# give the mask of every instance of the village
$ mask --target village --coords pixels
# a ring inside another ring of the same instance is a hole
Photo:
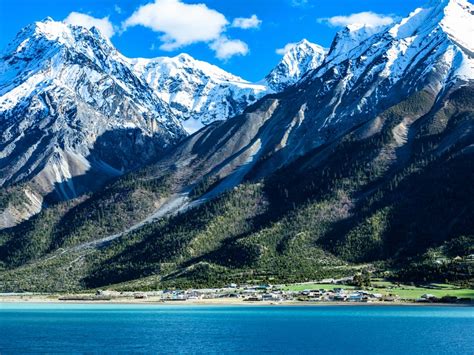
[[[349,291],[343,288],[337,287],[331,290],[324,289],[314,290],[293,291],[283,290],[271,285],[245,286],[229,285],[229,287],[216,289],[163,290],[165,291],[136,292],[98,291],[95,297],[102,300],[106,299],[127,298],[133,297],[135,299],[158,299],[163,302],[187,302],[192,303],[193,301],[218,300],[226,301],[233,300],[251,303],[258,302],[275,303],[312,302],[394,302],[400,299],[395,296],[385,296],[381,294],[368,292],[363,290]],[[63,300],[69,300],[66,296]]]
[[[95,295],[88,296],[88,300],[111,301],[130,300],[148,302],[203,304],[284,304],[339,303],[470,303],[472,299],[446,295],[441,297],[429,293],[425,293],[415,298],[401,297],[395,293],[387,292],[379,292],[351,287],[346,287],[342,284],[336,283],[332,284],[322,283],[320,289],[313,283],[311,288],[299,290],[292,290],[282,285],[263,284],[259,285],[238,285],[234,283],[222,288],[175,290],[164,290],[144,292],[121,292],[110,290],[98,290]],[[63,296],[58,299],[63,301],[85,300],[82,296]]]
[[[144,290],[139,288],[122,289],[118,288],[99,289],[76,293],[38,293],[32,292],[0,293],[0,301],[7,302],[46,302],[79,303],[85,302],[102,303],[173,304],[208,305],[253,305],[274,305],[346,304],[448,304],[473,305],[474,301],[474,294],[472,288],[461,285],[434,283],[417,284],[413,283],[405,284],[380,277],[370,277],[369,273],[359,273],[353,276],[336,279],[332,278],[298,283],[280,284],[271,284],[267,282],[255,283],[243,283],[231,282],[223,287],[205,288],[160,288]]]

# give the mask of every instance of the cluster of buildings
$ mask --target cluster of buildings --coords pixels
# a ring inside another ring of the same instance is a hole
[[[271,285],[249,286],[240,286],[232,284],[224,288],[177,290],[169,290],[146,292],[127,292],[105,291],[98,291],[97,296],[103,297],[120,298],[151,299],[164,302],[185,301],[214,300],[235,300],[247,302],[293,302],[297,301],[304,302],[375,302],[380,301],[393,302],[400,299],[396,296],[388,296],[377,293],[373,293],[362,290],[346,290],[342,288],[336,287],[330,290],[326,289],[295,291],[284,290],[280,287],[276,287]]]
[[[346,290],[342,288],[335,288],[331,290],[319,289],[321,290],[309,290],[300,292],[296,300],[304,301],[305,300],[319,302],[317,301],[330,302],[373,302],[380,301],[393,302],[399,300],[399,296],[391,295],[389,296],[378,293],[374,293],[362,290]]]

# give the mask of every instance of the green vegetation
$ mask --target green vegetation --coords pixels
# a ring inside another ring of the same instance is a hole
[[[460,288],[452,287],[452,286],[444,288],[438,289],[422,287],[415,287],[406,286],[402,287],[395,287],[389,290],[385,289],[374,289],[376,292],[384,294],[393,294],[398,295],[401,299],[405,299],[409,300],[418,299],[425,294],[431,294],[438,298],[449,296],[461,298],[467,298],[474,299],[474,289]]]
[[[25,195],[23,191],[24,186],[19,185],[7,188],[0,189],[0,212],[4,210],[10,206],[17,208],[21,208],[25,200]]]
[[[352,290],[356,288],[354,286],[350,286],[333,284],[327,284],[313,283],[309,282],[311,283],[295,284],[289,284],[284,286],[282,290],[289,291],[293,291],[298,292],[308,290],[332,290],[335,288],[343,288],[346,290]]]
[[[217,177],[208,177],[206,176],[191,190],[189,194],[189,198],[194,199],[195,199],[204,195],[208,192],[212,190],[212,188],[216,186],[221,180]]]
[[[129,174],[110,184],[101,191],[91,196],[86,196],[77,200],[66,203],[59,203],[45,209],[41,213],[16,227],[0,232],[0,241],[4,240],[0,247],[0,265],[6,268],[17,267],[31,261],[39,259],[44,255],[58,249],[72,246],[120,232],[144,218],[156,209],[159,202],[167,196],[169,188],[170,175],[168,175],[155,179],[147,177],[147,170]]]
[[[308,233],[316,233],[311,227],[316,225],[316,220],[306,218],[321,213],[322,207],[312,206],[313,210],[306,209],[286,220],[264,227],[268,203],[262,197],[262,186],[247,184],[197,208],[187,213],[144,228],[132,234],[132,238],[140,241],[128,248],[122,253],[107,260],[86,280],[91,287],[96,287],[106,282],[115,283],[148,276],[157,272],[163,276],[162,282],[169,286],[202,285],[200,286],[223,285],[232,280],[244,281],[255,278],[261,279],[286,280],[326,276],[331,273],[331,267],[343,264],[335,258],[325,254],[320,248],[307,246],[312,241],[297,227],[309,220],[314,222],[308,226]],[[349,270],[339,270],[338,274],[350,274]],[[258,233],[251,232],[259,229]]]
[[[0,232],[0,240],[4,240],[0,247],[0,268],[15,267],[20,266],[45,254],[49,251],[56,231],[56,226],[63,214],[73,206],[74,202],[55,205],[54,207],[42,210],[44,211],[16,227],[9,229]]]
[[[437,247],[433,247],[428,249],[421,255],[407,259],[405,264],[398,270],[397,276],[401,279],[414,282],[418,281],[431,282],[443,280],[456,281],[463,284],[472,283],[472,276],[474,272],[474,261],[469,258],[473,251],[474,245],[474,235],[468,236],[461,236],[447,241]]]
[[[170,186],[170,176],[165,176],[158,179],[141,178],[135,174],[130,174],[108,186],[102,191],[70,211],[63,219],[52,249],[60,247],[74,245],[103,237],[123,231],[127,227],[144,218],[157,208],[157,202],[167,197]]]

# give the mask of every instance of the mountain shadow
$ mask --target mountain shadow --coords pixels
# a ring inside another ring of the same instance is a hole
[[[163,147],[161,135],[156,135],[152,137],[144,135],[142,130],[129,128],[125,129],[107,131],[98,138],[86,159],[90,164],[90,168],[85,174],[73,177],[65,181],[55,183],[53,191],[46,195],[44,199],[47,204],[73,199],[98,190],[103,187],[106,183],[124,174],[134,171],[155,161],[162,157],[170,147]]]

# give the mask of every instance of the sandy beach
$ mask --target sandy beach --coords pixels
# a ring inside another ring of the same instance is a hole
[[[0,296],[0,309],[2,303],[16,303],[73,304],[113,304],[154,305],[185,306],[253,306],[271,306],[275,305],[282,306],[428,306],[440,305],[447,306],[461,306],[472,307],[474,304],[456,303],[458,304],[436,303],[426,303],[402,301],[390,302],[377,301],[369,302],[339,302],[333,301],[329,302],[297,301],[298,300],[274,302],[276,301],[247,301],[241,298],[224,298],[202,299],[180,300],[163,300],[159,297],[150,297],[142,299],[138,299],[133,297],[118,297],[106,300],[96,299],[92,300],[80,299],[80,297],[94,296],[91,294],[75,295],[77,299],[60,300],[65,295],[4,295]]]

